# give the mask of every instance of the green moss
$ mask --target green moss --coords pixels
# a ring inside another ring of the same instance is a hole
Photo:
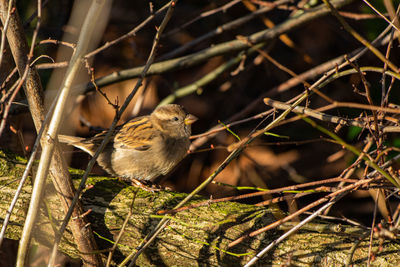
[[[0,151],[0,177],[21,177],[24,171],[26,160],[15,154],[7,151]],[[5,181],[7,180],[5,179],[1,179],[1,181]]]

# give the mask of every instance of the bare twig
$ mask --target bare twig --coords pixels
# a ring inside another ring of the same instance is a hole
[[[369,86],[365,77],[365,75],[360,69],[358,65],[354,62],[348,60],[348,58],[346,58],[351,66],[357,71],[360,77],[365,89],[365,94],[369,104],[372,106],[374,105],[372,100]],[[372,110],[373,118],[374,118],[373,123],[376,132],[374,136],[376,139],[379,135],[379,129],[378,125],[377,112],[374,110]],[[378,147],[380,146],[379,144]]]
[[[245,54],[241,53],[239,55],[229,61],[224,63],[206,75],[205,75],[200,79],[190,84],[178,89],[172,94],[166,97],[160,102],[158,106],[161,106],[166,104],[171,103],[177,99],[175,98],[180,98],[186,96],[195,92],[200,88],[206,85],[214,80],[220,76],[223,73],[234,66],[240,63],[243,58],[244,58]],[[254,53],[255,50],[252,48],[247,51],[246,55],[247,54]]]
[[[367,4],[373,11],[379,15],[379,17],[383,19],[396,30],[400,32],[400,29],[392,22],[388,19],[381,13],[370,3],[366,0],[363,0],[363,2]]]
[[[331,178],[312,182],[295,185],[274,189],[257,192],[234,196],[216,199],[209,200],[202,202],[179,208],[170,210],[161,210],[156,213],[160,215],[168,214],[172,214],[194,208],[205,206],[211,203],[216,203],[229,201],[233,201],[242,200],[247,198],[256,197],[289,191],[299,190],[302,188],[314,186],[324,184],[341,182],[348,183],[353,183],[357,181],[352,179],[345,179],[341,177],[337,177],[335,178]]]
[[[352,119],[344,118],[327,114],[308,108],[303,107],[299,106],[295,108],[294,107],[293,112],[294,112],[306,115],[320,120],[329,122],[341,125],[354,126],[358,127],[365,128],[369,126],[369,121],[363,121]],[[273,100],[269,98],[265,98],[264,101],[266,104],[271,106],[275,108],[284,110],[291,106],[290,105],[279,101]],[[371,125],[370,129],[376,131],[378,128],[384,132],[396,132],[400,131],[400,127],[395,126],[393,127],[387,127],[375,125]],[[334,105],[331,106],[334,107]]]
[[[37,69],[58,68],[69,66],[67,61],[64,62],[54,63],[49,63],[37,64],[35,65]],[[77,45],[66,42],[50,39],[46,39],[48,40],[43,40],[38,43],[37,45],[47,44],[64,45],[64,46],[71,47],[74,51],[76,46]],[[18,71],[17,67],[15,67],[3,82],[0,89],[4,89],[6,85],[17,72]],[[32,62],[33,51],[31,48],[30,56],[31,55],[30,59]],[[32,68],[33,61],[31,65]]]
[[[41,9],[46,6],[49,1],[50,0],[46,0],[42,2],[41,7],[36,9],[31,16],[27,19],[26,20],[24,23],[24,28],[28,27],[31,22],[37,17],[38,17],[38,13],[42,11],[39,11],[39,9]]]
[[[174,34],[186,28],[199,20],[215,14],[222,11],[222,12],[226,12],[228,9],[241,2],[241,0],[233,0],[222,6],[208,11],[202,13],[198,16],[188,22],[187,22],[180,26],[162,35],[163,38],[169,37],[169,36]]]
[[[160,57],[160,60],[166,60],[177,56],[182,54],[193,47],[204,41],[214,37],[227,31],[232,30],[249,21],[257,17],[274,9],[276,6],[290,2],[290,0],[280,0],[275,2],[270,6],[264,7],[254,12],[225,24],[219,26],[215,29],[195,39],[164,55]]]
[[[386,73],[384,72],[382,74],[382,85],[381,106],[386,106],[388,102],[388,99],[391,88],[393,87],[394,80],[392,77],[391,83],[388,89],[386,91]],[[391,53],[391,48],[393,43],[393,39],[395,34],[395,29],[392,29],[389,42],[387,46],[386,53],[386,58],[389,59],[390,51]],[[400,4],[394,14],[394,9],[393,14],[391,14],[392,19],[394,23],[399,24],[399,21],[397,20],[400,10]],[[386,5],[389,12],[390,13],[392,13],[391,10],[395,8],[392,5],[394,4],[389,1],[384,1],[385,7]],[[387,64],[384,64],[384,70],[385,72],[388,68]]]
[[[355,188],[361,185],[366,184],[374,180],[375,179],[364,179],[366,180],[361,180],[355,183],[344,187],[318,200],[313,202],[293,213],[284,218],[257,230],[252,232],[237,239],[231,242],[227,247],[232,247],[238,244],[244,240],[250,237],[257,235],[274,228],[282,224],[303,213],[308,210],[321,204],[346,192],[349,192]]]
[[[9,109],[11,107],[11,103],[22,86],[28,74],[28,71],[30,67],[30,61],[31,63],[33,56],[33,52],[35,47],[36,46],[32,45],[29,52],[27,61],[24,73],[20,80],[20,82],[13,94],[7,107],[6,108],[6,112],[4,112],[2,122],[0,126],[0,136],[2,134]],[[32,40],[32,44],[35,44],[40,27],[41,23],[41,0],[38,0],[38,10],[37,21],[35,29],[33,33]],[[6,38],[2,38],[2,44],[1,42],[0,49],[0,66],[1,64],[4,46],[4,42],[3,40]],[[8,13],[6,21],[7,27],[9,22],[10,17],[10,13]],[[10,0],[9,4],[8,9],[14,8],[16,8],[11,5],[12,0]],[[6,34],[7,28],[3,31],[4,36]]]
[[[374,209],[373,215],[373,219],[370,232],[370,240],[368,250],[368,259],[367,266],[370,266],[372,250],[373,235],[374,231],[375,224],[377,211],[378,205],[378,201],[380,193],[380,190],[378,190],[376,195]]]
[[[0,124],[0,137],[1,137],[6,125],[8,114],[12,104],[23,83],[22,79],[18,79],[16,83],[9,89],[9,92],[11,95],[8,101],[5,103],[3,112]],[[7,97],[7,94],[4,96]]]
[[[288,231],[277,239],[272,242],[266,247],[261,251],[247,263],[246,263],[245,267],[249,267],[254,265],[259,259],[274,247],[285,239],[289,236],[297,231],[303,226],[314,219],[319,215],[325,210],[329,208],[338,201],[346,194],[342,193],[332,199],[327,203],[312,214],[295,226]]]
[[[138,190],[136,189],[134,193],[133,198],[131,204],[129,208],[129,211],[122,225],[118,235],[113,246],[110,251],[107,260],[106,267],[108,267],[110,266],[113,255],[123,234],[131,216],[132,216],[134,204]]]
[[[329,8],[334,16],[337,18],[344,28],[347,31],[357,40],[370,50],[374,55],[378,57],[381,61],[386,63],[393,71],[398,73],[399,71],[398,67],[392,63],[392,62],[385,58],[385,56],[369,42],[353,29],[338,13],[336,9],[332,4],[331,2],[327,0],[323,0],[323,1]]]
[[[149,16],[141,23],[136,27],[129,32],[122,36],[112,41],[108,42],[107,42],[102,46],[91,52],[85,55],[86,60],[87,59],[94,56],[95,55],[117,43],[123,40],[132,36],[135,36],[137,32],[143,28],[144,26],[170,6],[173,1],[170,1],[154,13]]]
[[[364,154],[364,156],[362,157],[366,164],[373,168],[380,174],[393,184],[395,187],[400,188],[400,183],[386,171],[376,163],[375,163],[374,159],[372,159],[370,155],[362,153],[359,149],[347,143],[341,138],[332,132],[321,126],[316,124],[315,122],[308,118],[304,117],[303,116],[303,120],[310,124],[312,126],[330,137],[345,148],[353,153],[358,156]]]
[[[355,20],[362,20],[377,19],[381,17],[379,15],[369,14],[359,13],[355,13],[343,11],[339,11],[339,14],[344,17]]]
[[[37,64],[36,67],[38,69],[51,69],[64,68],[68,67],[69,63],[68,61],[62,61],[64,62],[50,63],[45,63]]]

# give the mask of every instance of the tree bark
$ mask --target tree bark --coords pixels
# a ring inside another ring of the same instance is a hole
[[[168,226],[151,246],[139,258],[137,264],[141,266],[196,266],[200,265],[221,266],[231,265],[236,266],[243,265],[258,252],[294,224],[286,224],[279,229],[267,232],[231,248],[227,246],[230,242],[243,235],[275,221],[270,209],[237,203],[226,202],[213,204],[181,212],[175,215]],[[165,191],[151,193],[129,186],[115,178],[93,177],[88,180],[89,185],[81,197],[85,210],[91,211],[87,216],[93,229],[98,236],[98,242],[102,250],[112,247],[112,242],[118,234],[127,214],[134,195],[134,191],[138,190],[135,200],[132,213],[118,248],[114,254],[114,264],[119,262],[140,244],[141,240],[156,226],[160,219],[156,211],[172,208],[187,194]],[[357,227],[347,226],[325,222],[309,223],[301,230],[280,244],[271,252],[258,262],[262,265],[279,266],[289,264],[300,266],[318,265],[323,266],[342,266],[348,264],[365,265],[368,260],[369,232]],[[60,201],[56,196],[54,187],[49,181],[45,200],[41,209],[35,232],[35,242],[45,245],[51,245],[54,237],[53,229],[63,217],[63,213],[60,209]],[[0,171],[2,194],[0,194],[0,218],[4,218],[9,202],[13,195],[23,169],[24,159],[0,152]],[[387,239],[381,243],[375,239],[372,249],[375,259],[371,262],[371,266],[400,266],[400,245],[396,242]],[[11,219],[11,223],[7,231],[7,238],[19,239],[29,201],[31,186],[27,184]],[[71,233],[67,231],[61,247],[63,252],[74,258],[80,257]],[[71,174],[78,184],[82,171],[71,170]],[[206,200],[199,196],[190,203]],[[102,257],[107,257],[107,253],[103,252]],[[357,248],[351,253],[352,246]]]

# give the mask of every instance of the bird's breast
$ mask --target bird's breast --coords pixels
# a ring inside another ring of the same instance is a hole
[[[161,175],[165,175],[183,159],[187,153],[190,143],[189,139],[161,138],[147,150],[142,151],[133,149],[128,149],[118,148],[114,150],[112,158],[112,165],[114,170],[117,175],[129,178],[130,177],[141,180],[152,180]]]

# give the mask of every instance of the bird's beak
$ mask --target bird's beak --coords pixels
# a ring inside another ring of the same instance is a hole
[[[190,114],[188,115],[187,115],[184,121],[185,126],[186,125],[190,125],[199,119],[195,116],[191,114]]]

